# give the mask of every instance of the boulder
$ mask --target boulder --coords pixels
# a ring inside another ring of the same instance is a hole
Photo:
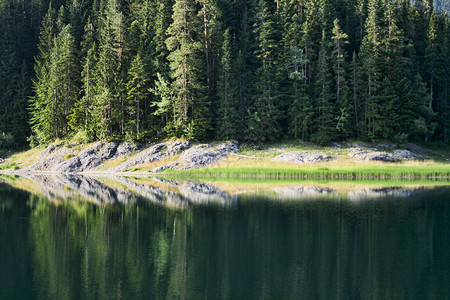
[[[225,143],[222,143],[214,147],[210,144],[203,144],[194,146],[187,150],[182,153],[180,157],[180,162],[186,165],[184,169],[189,169],[196,168],[212,164],[217,162],[224,157],[228,156],[229,154],[238,152],[239,148],[236,142],[229,142]]]
[[[399,160],[419,160],[423,159],[423,156],[412,152],[408,150],[394,150],[393,155],[395,157]]]
[[[323,153],[306,151],[292,151],[294,152],[290,152],[284,153],[273,158],[272,161],[286,162],[291,163],[315,163],[333,160],[334,158],[331,156]]]
[[[111,158],[115,155],[117,149],[119,144],[115,142],[106,143],[99,142],[92,147],[82,151],[79,155],[62,162],[54,168],[54,170],[62,173],[81,172],[91,170],[99,166],[102,162]]]
[[[179,167],[179,163],[178,162],[175,162],[161,166],[153,168],[151,171],[153,173],[161,172],[165,170],[170,169],[170,170],[175,169]]]
[[[391,162],[395,162],[400,160],[397,158],[392,154],[384,152],[368,152],[370,153],[366,153],[359,155],[353,157],[357,157],[356,161],[376,161]]]
[[[365,152],[365,151],[350,153],[349,155],[356,158],[356,161],[375,161],[392,162],[396,162],[408,160],[418,160],[423,159],[423,156],[417,154],[407,150],[402,150],[398,149],[391,152],[393,153],[374,151],[376,152]]]

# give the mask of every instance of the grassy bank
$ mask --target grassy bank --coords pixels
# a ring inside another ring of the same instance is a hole
[[[390,162],[359,160],[353,155],[354,151],[370,152],[387,145],[365,144],[356,144],[352,146],[340,146],[322,147],[297,141],[296,143],[270,144],[256,148],[245,144],[240,144],[240,151],[220,158],[220,160],[208,166],[204,165],[197,169],[184,170],[188,163],[181,159],[182,153],[127,166],[124,170],[128,174],[147,174],[167,176],[206,178],[264,178],[273,179],[278,178],[340,180],[366,180],[413,179],[450,180],[450,148],[444,147],[419,149],[419,153],[426,153],[419,159]],[[58,162],[64,162],[76,156],[89,147],[93,147],[95,143],[74,145],[63,143],[57,140],[54,144],[57,148],[50,153],[46,152],[46,147],[42,146],[12,155],[0,164],[0,172],[11,172],[28,167],[40,161],[42,172],[46,170],[42,166],[48,166],[47,160]],[[334,158],[329,161],[296,164],[292,162],[275,161],[273,157],[292,151],[302,151],[321,152]],[[134,152],[128,155],[116,157],[104,161],[94,170],[99,173],[110,174],[117,173],[117,166],[133,160],[139,153]],[[150,173],[154,168],[175,163],[177,163],[177,170],[167,170],[162,173]],[[392,153],[394,148],[386,150],[378,150],[386,153]],[[52,170],[50,165],[48,171]]]
[[[248,166],[217,167],[200,169],[184,170],[171,170],[164,173],[168,175],[200,177],[257,177],[280,178],[295,178],[304,179],[308,178],[339,179],[393,179],[397,178],[440,179],[450,179],[450,165],[432,165],[428,166],[408,165],[372,165],[345,167],[338,168],[334,167],[310,167],[306,168],[298,167],[266,167]]]

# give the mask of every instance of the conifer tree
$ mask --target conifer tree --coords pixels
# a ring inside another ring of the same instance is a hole
[[[138,53],[131,64],[128,74],[128,81],[126,86],[127,90],[127,113],[128,113],[126,125],[126,135],[139,141],[142,135],[141,123],[142,115],[142,108],[145,102],[148,98],[148,89],[149,91],[148,80],[145,71],[144,64]]]
[[[101,121],[95,119],[96,115],[94,112],[100,109],[97,104],[94,96],[95,94],[96,65],[98,52],[94,26],[89,16],[86,26],[85,26],[83,40],[81,44],[81,52],[83,56],[82,62],[83,66],[81,73],[82,91],[81,96],[74,106],[70,119],[69,124],[74,132],[81,131],[87,135],[88,140],[94,140],[96,137],[96,130],[95,126]]]
[[[280,132],[280,126],[279,122],[280,114],[278,105],[279,95],[277,77],[278,71],[276,58],[277,48],[274,35],[274,26],[270,12],[266,6],[264,0],[260,0],[256,16],[255,31],[259,45],[256,54],[259,60],[260,66],[256,71],[257,80],[255,86],[256,93],[252,111],[249,121],[249,126],[248,139],[258,142],[262,142],[276,139]]]
[[[55,138],[55,132],[53,131],[56,126],[54,123],[54,113],[49,102],[49,94],[51,75],[50,76],[51,62],[51,53],[54,46],[54,40],[56,32],[55,26],[54,26],[56,18],[54,9],[50,6],[47,13],[42,22],[42,28],[40,34],[39,48],[39,53],[36,59],[35,66],[35,78],[33,83],[34,95],[30,100],[30,113],[31,117],[30,122],[34,137],[37,143],[45,143],[50,141]]]
[[[323,30],[321,45],[319,55],[317,81],[317,98],[316,109],[317,115],[314,120],[316,127],[316,129],[312,139],[316,143],[324,145],[336,139],[336,115],[335,113],[336,109],[335,96],[333,95],[329,64],[330,51],[328,42],[325,34],[325,30]]]
[[[367,138],[370,134],[372,139],[374,137],[373,123],[377,115],[376,111],[377,105],[375,102],[375,98],[382,78],[381,69],[382,64],[381,51],[382,25],[381,22],[383,19],[383,9],[380,0],[370,0],[368,6],[368,16],[366,22],[365,35],[362,42],[360,54],[361,71],[360,74],[362,83],[359,89],[359,99],[364,99],[362,105],[364,118],[363,127],[364,134]]]
[[[305,58],[303,50],[292,46],[291,51],[291,57],[287,66],[288,68],[289,78],[293,83],[294,94],[293,95],[293,100],[289,108],[289,115],[290,119],[289,126],[289,133],[293,135],[296,138],[300,138],[305,139],[310,134],[311,130],[312,119],[314,114],[311,101],[306,91],[306,78],[305,74],[306,72],[305,67],[308,62]]]
[[[436,81],[438,81],[440,76],[440,67],[443,63],[439,54],[438,27],[437,18],[435,14],[431,13],[429,21],[428,31],[427,36],[427,46],[425,52],[425,69],[429,86],[430,98],[429,109],[433,111],[434,109],[433,101],[435,96],[435,89]]]
[[[96,124],[97,132],[97,137],[101,139],[113,135],[117,135],[123,133],[124,127],[124,116],[123,65],[125,45],[125,31],[122,14],[119,10],[119,5],[117,0],[108,0],[105,9],[105,14],[102,18],[99,30],[99,56],[97,61],[95,85],[97,107],[94,118],[100,122]]]
[[[233,61],[231,45],[231,38],[229,30],[227,29],[224,34],[221,56],[220,71],[218,81],[217,96],[219,103],[219,107],[217,127],[217,135],[219,139],[238,139],[238,127],[237,98],[237,82],[233,72]]]
[[[348,35],[343,33],[339,25],[339,20],[335,19],[332,33],[333,47],[332,51],[333,61],[333,66],[335,77],[336,105],[338,112],[338,116],[337,129],[341,138],[347,138],[353,134],[351,129],[352,125],[352,107],[350,99],[350,92],[345,75],[346,73],[346,64],[345,59],[346,55],[345,46],[349,42],[347,41]]]
[[[169,37],[166,41],[169,52],[168,60],[170,61],[171,75],[173,81],[172,86],[175,94],[175,98],[173,110],[175,115],[174,131],[177,136],[184,136],[190,139],[205,137],[210,128],[209,105],[205,88],[204,67],[202,60],[202,46],[198,38],[200,36],[198,32],[200,23],[198,19],[198,12],[194,0],[177,0],[174,5],[173,10],[173,21],[168,30]]]
[[[347,41],[348,35],[343,33],[339,25],[339,20],[335,18],[334,23],[334,27],[332,32],[333,34],[332,38],[333,42],[333,52],[332,50],[333,58],[333,63],[335,75],[336,89],[336,99],[338,103],[340,102],[345,83],[345,50],[344,46],[349,42]]]
[[[213,95],[215,87],[215,68],[218,52],[216,44],[219,39],[220,25],[218,19],[222,16],[220,11],[216,0],[196,0],[202,8],[199,11],[199,16],[202,21],[202,42],[204,49],[205,57],[204,59],[206,67],[206,78],[208,86],[208,96],[211,98]]]

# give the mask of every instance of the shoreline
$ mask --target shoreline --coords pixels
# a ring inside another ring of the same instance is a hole
[[[449,149],[435,150],[425,149],[415,145],[409,145],[407,150],[396,145],[354,143],[350,144],[339,144],[329,147],[320,147],[300,142],[296,145],[268,145],[261,149],[254,149],[244,144],[240,145],[236,142],[216,142],[209,144],[192,144],[188,141],[169,141],[156,144],[138,145],[130,143],[99,142],[88,144],[67,146],[62,143],[54,143],[44,148],[36,148],[12,155],[0,165],[0,174],[16,175],[27,174],[58,175],[106,176],[217,177],[244,178],[250,177],[261,178],[331,179],[350,179],[354,180],[375,179],[425,179],[450,180]]]

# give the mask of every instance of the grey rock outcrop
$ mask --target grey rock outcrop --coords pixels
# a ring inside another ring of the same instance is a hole
[[[132,157],[123,163],[111,169],[111,171],[121,172],[126,170],[132,167],[137,165],[160,160],[167,155],[162,152],[166,147],[166,145],[162,143],[151,146],[139,153],[134,157]]]
[[[332,156],[322,153],[306,151],[294,151],[292,152],[288,152],[277,156],[272,159],[274,161],[293,163],[314,163],[328,161],[332,160],[333,158]]]
[[[103,162],[113,157],[116,153],[119,144],[115,142],[106,143],[100,142],[91,147],[83,151],[77,156],[71,158],[55,166],[52,170],[63,173],[80,172],[85,171],[92,170],[99,166]]]
[[[403,150],[397,149],[399,150],[394,150],[393,155],[396,158],[400,160],[420,160],[424,159],[424,156],[410,151],[408,150]]]
[[[35,171],[54,171],[57,167],[59,165],[64,162],[66,157],[74,152],[70,149],[62,147],[58,147],[51,145],[41,153],[40,159],[35,162],[29,166],[21,169],[20,172]]]
[[[153,168],[151,171],[153,173],[161,172],[168,169],[170,170],[177,169],[179,167],[179,163],[178,162],[175,162],[168,164]]]
[[[423,156],[412,152],[408,150],[403,150],[397,149],[391,153],[387,152],[373,151],[374,152],[366,151],[358,151],[349,153],[349,156],[356,158],[356,161],[373,161],[392,162],[396,162],[410,160],[420,160],[425,158]]]
[[[222,158],[230,154],[231,153],[235,153],[239,151],[239,148],[236,142],[229,142],[225,143],[222,143],[214,147],[210,144],[204,144],[195,146],[183,152],[180,157],[180,162],[185,165],[184,169],[189,169],[196,168],[212,164],[218,162]]]
[[[182,151],[190,147],[190,141],[177,141],[175,142],[168,142],[167,144],[161,143],[151,146],[141,152],[139,152],[136,156],[131,158],[125,162],[111,169],[111,171],[121,172],[129,169],[134,166],[151,162],[155,162],[178,154]],[[176,167],[172,164],[164,168],[166,169]]]

